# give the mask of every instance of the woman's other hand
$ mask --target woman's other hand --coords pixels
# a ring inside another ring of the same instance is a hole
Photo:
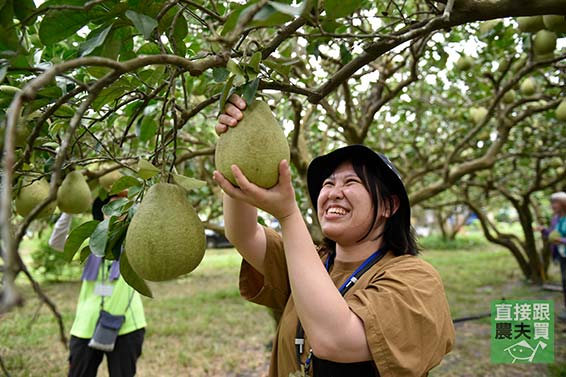
[[[232,171],[239,187],[235,187],[219,172],[215,171],[213,176],[215,180],[221,187],[225,193],[234,199],[245,202],[257,208],[264,210],[272,215],[280,221],[294,213],[298,208],[295,198],[294,190],[292,186],[290,169],[288,161],[282,160],[279,165],[279,179],[277,184],[269,189],[265,189],[250,182],[236,165],[231,166]]]
[[[233,127],[237,125],[239,121],[243,118],[243,110],[247,107],[245,100],[236,94],[232,94],[229,99],[226,103],[224,108],[224,112],[218,117],[218,123],[215,127],[215,132],[219,135],[227,131],[228,127]]]

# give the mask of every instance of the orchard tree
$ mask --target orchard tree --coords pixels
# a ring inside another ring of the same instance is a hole
[[[405,176],[413,204],[429,201],[475,174],[494,169],[502,153],[518,140],[519,129],[538,113],[553,124],[544,130],[560,126],[551,113],[564,95],[564,50],[542,54],[532,46],[533,34],[517,32],[516,22],[508,17],[556,15],[559,25],[566,13],[566,0],[524,1],[499,0],[395,1],[251,1],[243,3],[211,0],[129,1],[107,0],[49,0],[37,5],[32,0],[0,1],[0,103],[4,148],[1,203],[3,279],[0,301],[0,313],[22,303],[14,282],[20,271],[28,277],[39,296],[58,314],[53,303],[41,290],[20,256],[19,245],[32,221],[54,201],[64,176],[79,168],[93,186],[94,195],[109,195],[106,189],[95,185],[116,170],[123,175],[110,189],[110,193],[128,188],[129,198],[105,208],[108,214],[126,219],[104,229],[94,222],[75,231],[65,253],[67,258],[92,252],[115,259],[136,203],[140,201],[147,187],[160,180],[174,181],[192,189],[199,185],[194,178],[208,182],[188,195],[204,221],[212,228],[221,214],[218,188],[210,181],[216,137],[212,127],[229,94],[237,91],[249,101],[259,95],[268,101],[288,132],[299,199],[316,239],[317,226],[304,189],[306,167],[311,157],[346,143],[365,143],[390,155]],[[23,217],[15,215],[12,198],[25,186],[44,177],[50,184],[44,199]],[[534,79],[539,90],[523,96],[510,96],[528,76]],[[147,285],[133,273],[124,276],[136,289],[150,295]],[[78,249],[87,237],[108,247]],[[465,55],[454,70],[453,51]],[[472,22],[504,18],[500,21],[482,26]],[[535,24],[543,28],[542,17],[534,17]]]
[[[517,130],[517,143],[510,143],[499,157],[494,169],[482,171],[467,177],[460,182],[457,197],[477,214],[484,233],[487,239],[508,249],[513,254],[525,277],[537,283],[542,283],[546,277],[550,259],[550,248],[546,242],[537,244],[535,237],[535,224],[546,225],[549,219],[540,212],[540,202],[548,203],[549,192],[563,190],[566,183],[566,174],[563,143],[566,138],[566,127],[556,127],[551,120],[540,116],[534,118],[534,123]],[[486,209],[493,209],[492,202],[504,198],[508,205],[516,211],[522,232],[522,235],[513,234],[500,229],[486,214]]]

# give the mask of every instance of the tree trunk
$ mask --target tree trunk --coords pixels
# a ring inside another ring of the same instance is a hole
[[[541,284],[545,281],[546,277],[541,257],[538,253],[534,236],[534,231],[532,226],[533,216],[529,207],[529,199],[527,195],[521,202],[512,201],[513,204],[518,213],[521,226],[523,232],[524,240],[522,245],[527,256],[531,271],[531,280],[537,284]]]
[[[445,219],[442,214],[442,210],[438,208],[435,212],[435,217],[438,225],[441,232],[443,242],[447,240],[447,233],[445,225]]]
[[[513,235],[503,234],[496,229],[494,224],[491,223],[483,211],[470,200],[466,200],[465,203],[478,217],[483,232],[486,238],[491,242],[507,248],[515,258],[525,278],[532,280],[536,272],[533,270],[531,265],[523,255],[523,251],[520,244],[513,241]],[[490,228],[494,229],[494,235]]]

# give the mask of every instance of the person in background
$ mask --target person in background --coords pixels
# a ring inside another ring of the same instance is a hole
[[[71,330],[69,361],[69,377],[93,377],[97,375],[98,368],[105,354],[107,359],[109,377],[130,377],[136,375],[136,363],[142,352],[146,323],[143,306],[140,295],[124,281],[120,274],[119,261],[109,261],[94,255],[90,254],[85,263],[81,279],[82,283],[79,295],[75,317]],[[89,341],[93,336],[101,310],[105,311],[113,315],[125,315],[125,319],[120,328],[113,351],[109,352],[104,352],[89,346]],[[63,212],[55,224],[49,243],[52,248],[62,252],[71,227],[72,215]],[[101,210],[105,203],[119,196],[115,196],[104,201],[99,198],[95,199],[92,208],[93,219],[101,221],[105,218]]]
[[[443,285],[438,272],[428,263],[417,257],[418,249],[410,224],[410,208],[406,189],[396,169],[386,157],[362,145],[350,145],[314,159],[309,165],[307,174],[308,190],[326,241],[323,245],[315,246],[296,202],[288,160],[279,164],[279,182],[270,189],[263,189],[249,182],[237,166],[231,166],[239,187],[234,186],[219,172],[214,172],[214,179],[225,192],[223,205],[226,235],[244,258],[240,273],[240,289],[243,296],[250,301],[284,311],[274,340],[269,377],[281,377],[311,375],[317,377],[370,377],[425,376],[452,349],[455,333]],[[239,96],[232,96],[216,127],[219,134],[236,125],[244,115],[245,102]],[[267,211],[280,222],[282,234],[257,223],[257,208]]]
[[[551,245],[553,259],[559,263],[561,272],[561,277],[562,289],[564,297],[564,306],[563,310],[559,312],[558,317],[562,320],[566,320],[566,192],[557,192],[551,195],[551,205],[553,212],[553,216],[549,228],[542,229],[543,236],[547,237]]]

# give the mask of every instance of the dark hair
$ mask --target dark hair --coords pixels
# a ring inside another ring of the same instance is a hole
[[[409,205],[402,200],[399,200],[399,207],[395,213],[386,220],[383,232],[375,238],[383,237],[383,245],[388,250],[392,250],[396,256],[408,254],[415,255],[419,254],[420,248],[417,243],[414,231],[410,224],[410,217],[408,209],[402,207]],[[392,180],[387,180],[380,171],[373,166],[369,166],[359,159],[352,159],[351,162],[355,172],[370,195],[373,206],[373,216],[371,224],[362,238],[358,242],[367,238],[377,224],[379,208],[380,202],[392,209],[395,207],[394,197],[396,192],[394,185],[387,185]],[[335,251],[336,243],[325,237],[324,241],[325,245]]]
[[[101,197],[96,197],[92,205],[92,216],[94,220],[103,221],[104,219],[104,215],[102,209],[102,207],[110,201],[111,197],[108,197],[104,199],[105,200],[99,198]]]

